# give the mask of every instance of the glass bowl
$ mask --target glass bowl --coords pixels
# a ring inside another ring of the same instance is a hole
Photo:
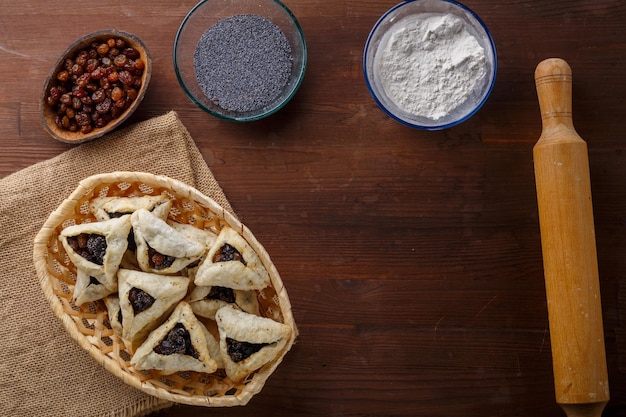
[[[181,23],[175,38],[173,56],[175,73],[183,90],[193,103],[208,113],[222,119],[240,122],[259,120],[278,111],[294,96],[304,77],[307,60],[307,49],[304,35],[298,21],[289,9],[278,0],[202,0],[194,6]],[[261,33],[273,35],[252,40],[249,34],[258,29]],[[271,60],[261,58],[274,55],[275,51],[282,51],[286,53]],[[240,39],[248,39],[251,43],[243,44],[230,43]],[[276,48],[270,44],[280,39],[283,43]],[[252,26],[251,32],[244,32],[244,25]],[[267,48],[267,54],[258,54],[262,47]],[[260,42],[261,47],[253,47],[249,46],[254,42]],[[247,65],[241,64],[247,59],[253,62]],[[285,38],[289,45],[283,49]],[[291,62],[291,69],[283,58]]]
[[[367,87],[379,107],[392,118],[405,125],[423,130],[437,130],[451,127],[468,119],[477,112],[487,99],[494,85],[497,71],[497,59],[495,45],[487,27],[475,13],[465,6],[452,0],[407,0],[389,9],[376,23],[370,33],[365,46],[363,60],[363,69]],[[477,42],[472,42],[473,51],[483,50],[484,59],[475,60],[471,67],[458,57],[468,49],[461,47],[457,37],[452,40],[445,40],[446,32],[452,34],[465,32]],[[440,50],[436,53],[444,53],[440,58],[433,55],[438,48],[448,48],[444,51]],[[400,39],[404,42],[404,51],[398,52]],[[402,78],[411,80],[400,82]],[[442,65],[433,65],[439,61]]]

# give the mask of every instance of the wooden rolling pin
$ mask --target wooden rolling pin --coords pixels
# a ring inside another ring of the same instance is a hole
[[[541,62],[536,68],[535,79],[543,126],[541,135],[533,150],[539,216],[551,343],[556,400],[568,417],[599,417],[609,399],[609,392],[598,271],[587,145],[574,129],[572,117],[572,80],[571,69],[565,60],[553,58]]]

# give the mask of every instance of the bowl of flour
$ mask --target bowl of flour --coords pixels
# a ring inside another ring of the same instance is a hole
[[[435,130],[449,128],[465,121],[477,112],[487,99],[495,82],[497,67],[497,57],[494,42],[486,26],[474,12],[465,6],[452,0],[407,0],[391,8],[376,23],[370,33],[366,43],[363,59],[363,68],[367,87],[379,107],[392,118],[405,125],[426,130]]]
[[[304,34],[294,14],[280,0],[201,0],[187,14],[179,27],[174,43],[174,68],[180,86],[191,101],[206,112],[221,119],[238,122],[248,122],[262,119],[280,110],[294,97],[304,77],[307,61],[307,49]]]

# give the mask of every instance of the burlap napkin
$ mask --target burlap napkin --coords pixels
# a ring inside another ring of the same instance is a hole
[[[33,239],[49,215],[76,187],[80,180],[93,174],[117,171],[143,171],[172,177],[193,186],[232,212],[232,208],[189,134],[173,111],[165,115],[131,126],[98,140],[80,145],[54,158],[34,165],[0,180],[0,416],[113,417],[141,416],[172,405],[125,384],[99,365],[71,339],[51,310],[40,288],[32,259]]]

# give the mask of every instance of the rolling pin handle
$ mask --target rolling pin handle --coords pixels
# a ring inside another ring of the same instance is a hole
[[[543,61],[538,65],[535,71],[535,80],[544,131],[560,127],[563,129],[574,130],[572,115],[572,72],[570,66],[565,60],[558,58],[551,58]]]

